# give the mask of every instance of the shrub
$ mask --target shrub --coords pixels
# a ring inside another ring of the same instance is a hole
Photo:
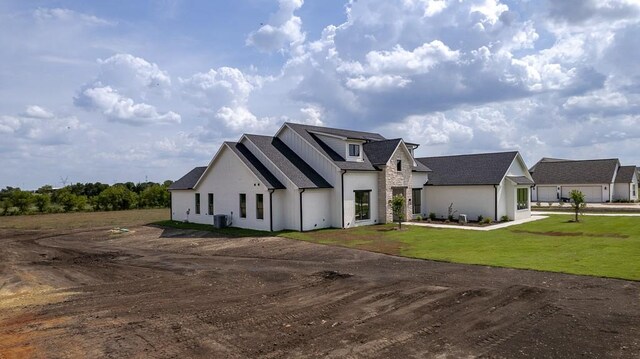
[[[539,201],[537,201],[536,204],[539,208],[541,206],[541,202]]]
[[[433,221],[436,220],[437,217],[436,214],[437,213],[431,212],[429,214],[429,219]]]
[[[561,200],[559,203],[559,206],[562,207],[563,207],[565,203],[563,203],[565,202]]]
[[[34,198],[34,201],[37,208],[39,212],[44,213],[45,211],[46,213],[49,208],[51,201],[51,196],[47,193],[43,193],[45,194],[36,194]]]
[[[420,215],[417,215],[416,218],[417,221],[422,221],[423,219],[424,218]]]
[[[490,224],[492,223],[492,219],[491,217],[488,217],[484,218],[482,223],[485,224]]]
[[[500,219],[501,222],[506,222],[510,221],[510,217],[509,219],[508,215],[503,215]]]
[[[478,224],[479,223],[482,223],[484,218],[482,215],[479,215],[477,219]]]

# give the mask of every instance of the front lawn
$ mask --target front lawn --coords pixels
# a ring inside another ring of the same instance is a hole
[[[404,226],[400,232],[392,225],[368,226],[345,230],[335,229],[301,233],[293,232],[280,234],[286,237],[318,243],[343,246],[409,257],[460,263],[529,269],[636,280],[640,280],[640,217],[582,217],[580,223],[570,223],[567,215],[553,215],[546,219],[507,228],[484,232],[454,229],[444,229],[410,226]]]

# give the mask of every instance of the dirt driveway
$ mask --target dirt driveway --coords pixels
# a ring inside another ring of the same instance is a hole
[[[626,281],[415,260],[277,238],[216,238],[207,233],[138,226],[126,234],[109,234],[107,227],[63,233],[58,231],[0,230],[0,358],[26,357],[61,358],[109,357],[118,358],[173,358],[196,357],[208,358],[305,357],[353,358],[376,357],[451,357],[560,358],[583,357],[639,358],[640,354],[640,283]]]

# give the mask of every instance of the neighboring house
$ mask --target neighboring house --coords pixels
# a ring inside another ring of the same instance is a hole
[[[273,231],[286,229],[303,231],[330,227],[343,228],[393,221],[393,215],[389,201],[394,194],[406,197],[405,218],[424,213],[422,206],[424,202],[423,184],[427,181],[428,168],[413,158],[413,152],[418,145],[405,142],[401,139],[387,139],[379,134],[289,123],[285,123],[274,136],[244,135],[236,142],[224,142],[207,167],[197,167],[170,186],[172,208],[171,219],[213,225],[214,214],[227,214],[232,226]]]
[[[636,166],[620,166],[616,175],[614,183],[614,189],[613,200],[630,201],[638,201],[638,172]]]
[[[580,190],[585,196],[586,202],[595,203],[611,202],[614,198],[614,185],[620,165],[619,159],[570,160],[543,158],[530,169],[535,185],[532,190],[532,201],[541,202],[555,202],[568,198],[571,190]]]
[[[491,153],[419,158],[415,159],[431,169],[428,180],[424,188],[425,194],[425,213],[435,213],[438,218],[447,218],[450,207],[459,214],[466,214],[469,220],[475,220],[480,216],[497,220],[506,215],[511,219],[523,219],[531,216],[529,190],[534,183],[523,159],[518,152]]]

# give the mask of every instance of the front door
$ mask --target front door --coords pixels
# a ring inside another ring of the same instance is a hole
[[[406,198],[405,191],[406,193],[406,188],[402,187],[398,188],[392,188],[392,196],[394,197],[398,195],[405,197],[405,207],[406,205]],[[394,212],[393,214],[393,221],[395,222],[399,220],[396,214]],[[406,213],[405,208],[403,205],[402,213]],[[404,220],[407,220],[405,217]]]

